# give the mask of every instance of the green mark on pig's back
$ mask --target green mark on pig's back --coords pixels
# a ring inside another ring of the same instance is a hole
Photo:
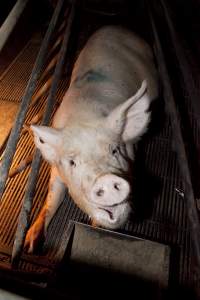
[[[107,76],[101,71],[97,70],[88,70],[87,72],[82,75],[78,76],[77,77],[74,81],[75,86],[79,88],[83,86],[85,84],[90,83],[94,83],[103,82],[108,80]]]

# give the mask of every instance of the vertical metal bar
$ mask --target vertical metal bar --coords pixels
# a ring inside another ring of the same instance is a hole
[[[156,57],[158,62],[158,66],[161,79],[163,84],[164,92],[164,96],[166,109],[170,117],[173,133],[173,138],[177,155],[180,170],[184,184],[187,212],[192,235],[193,243],[196,257],[199,267],[200,265],[200,239],[199,220],[192,186],[190,174],[184,142],[182,137],[180,121],[179,122],[178,112],[177,112],[174,98],[172,89],[170,84],[170,80],[161,45],[155,23],[151,13],[150,5],[146,4],[149,10],[150,19],[153,31],[156,49]]]
[[[32,72],[26,89],[20,107],[19,111],[16,117],[15,123],[12,130],[5,150],[4,157],[0,166],[0,200],[2,196],[4,191],[9,171],[19,138],[21,128],[22,128],[31,99],[35,90],[36,84],[42,69],[44,65],[45,59],[47,55],[47,51],[60,13],[64,2],[64,0],[60,0],[58,3],[54,13],[47,31],[43,41]]]
[[[38,177],[39,169],[41,161],[41,155],[39,151],[40,150],[36,150],[33,160],[30,173],[25,195],[19,218],[18,225],[15,238],[12,255],[12,265],[17,266],[23,247],[24,242],[26,234],[28,228],[33,199],[34,198],[36,183]],[[64,35],[64,37],[58,61],[55,70],[53,77],[53,82],[49,94],[47,101],[47,104],[42,123],[42,125],[48,125],[50,121],[51,116],[53,109],[53,104],[60,78],[61,77],[62,69],[68,47],[68,43],[71,31],[72,24],[75,12],[75,1],[73,1],[66,29]]]
[[[14,28],[23,12],[29,0],[18,0],[14,6],[6,19],[0,28],[0,52],[1,52]]]

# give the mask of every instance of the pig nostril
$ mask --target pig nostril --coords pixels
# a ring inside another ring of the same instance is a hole
[[[44,144],[44,142],[42,138],[39,138],[40,143]]]
[[[103,189],[99,189],[96,193],[97,196],[99,197],[103,196],[104,192],[104,190]]]
[[[120,191],[120,184],[119,183],[115,183],[114,186],[114,188],[118,191]]]

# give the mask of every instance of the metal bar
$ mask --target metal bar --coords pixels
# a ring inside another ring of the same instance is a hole
[[[6,19],[0,28],[0,52],[1,52],[14,28],[21,16],[29,0],[18,0],[14,6]]]
[[[39,171],[41,160],[41,155],[39,151],[40,150],[36,150],[31,167],[31,171],[27,185],[26,191],[22,207],[20,214],[14,243],[12,255],[12,265],[17,266],[22,251],[25,238],[26,234],[29,224],[30,215],[35,191],[36,183]],[[47,101],[47,104],[42,123],[42,125],[48,125],[50,121],[51,116],[53,109],[53,104],[60,78],[61,77],[62,69],[68,47],[68,43],[71,31],[72,24],[75,12],[75,0],[71,6],[71,10],[66,28],[62,45],[60,52],[59,58],[57,63],[53,77],[53,81]]]
[[[9,171],[19,138],[20,131],[23,125],[29,105],[31,101],[31,97],[32,97],[39,77],[41,72],[44,65],[45,59],[47,55],[47,51],[60,13],[64,2],[64,0],[60,0],[58,3],[52,18],[41,47],[34,66],[24,95],[21,103],[19,111],[17,115],[16,120],[10,135],[5,152],[4,157],[0,166],[0,200],[2,196],[4,191]]]
[[[170,83],[170,79],[164,57],[161,44],[151,10],[150,5],[147,4],[149,11],[150,19],[154,36],[156,52],[156,57],[158,62],[158,66],[161,80],[162,80],[164,96],[166,109],[170,117],[173,134],[173,139],[174,143],[180,170],[184,184],[186,202],[187,208],[187,212],[192,235],[193,242],[195,253],[196,258],[199,266],[200,266],[200,239],[199,220],[192,186],[189,167],[183,138],[182,139],[181,127],[173,93]]]

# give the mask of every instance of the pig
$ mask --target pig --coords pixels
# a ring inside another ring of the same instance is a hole
[[[114,230],[122,227],[128,219],[131,211],[130,195],[132,191],[129,175],[134,157],[133,144],[137,142],[147,130],[150,119],[149,107],[152,100],[158,96],[158,78],[151,48],[146,42],[131,31],[119,26],[105,26],[96,31],[89,39],[80,54],[74,66],[69,87],[53,119],[52,127],[31,125],[31,129],[33,132],[35,145],[41,152],[43,156],[51,165],[51,172],[48,193],[45,203],[35,222],[28,231],[25,242],[26,251],[33,252],[40,238],[45,236],[48,225],[64,198],[67,188],[74,201],[81,210],[90,216],[96,226]]]

